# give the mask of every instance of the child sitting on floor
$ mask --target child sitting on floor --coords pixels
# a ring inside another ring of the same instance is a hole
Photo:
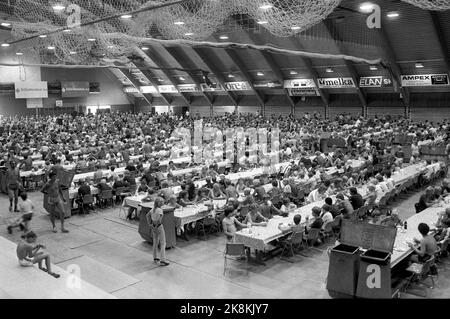
[[[27,233],[30,229],[30,222],[31,222],[34,210],[34,206],[32,202],[27,197],[27,193],[23,192],[22,192],[20,196],[21,200],[19,203],[19,210],[21,214],[21,216],[12,222],[7,228],[9,234],[13,234],[12,233],[13,228],[21,228],[19,229]]]

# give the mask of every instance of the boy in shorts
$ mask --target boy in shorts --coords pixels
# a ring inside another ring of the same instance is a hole
[[[28,232],[30,229],[29,225],[33,215],[34,207],[33,203],[27,197],[27,195],[24,191],[20,196],[21,200],[19,203],[19,210],[22,215],[17,219],[10,224],[7,228],[9,234],[13,234],[12,233],[13,228],[15,228],[19,227],[21,231]]]

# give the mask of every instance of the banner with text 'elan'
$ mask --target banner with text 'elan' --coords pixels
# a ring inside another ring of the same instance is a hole
[[[384,87],[390,87],[394,86],[390,78],[383,76],[373,76],[371,77],[361,77],[360,80],[359,86],[362,87],[379,87],[377,88]]]
[[[20,99],[25,98],[23,99],[34,98],[48,98],[48,88],[47,81],[25,81],[21,82],[15,82],[15,98]]]
[[[89,89],[90,87],[89,82],[85,81],[72,81],[70,82],[61,82],[61,95],[63,98],[80,97],[88,96],[89,94]]]

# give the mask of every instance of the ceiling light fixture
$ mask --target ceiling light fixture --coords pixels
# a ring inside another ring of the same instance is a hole
[[[302,28],[298,26],[297,26],[292,26],[291,29],[294,30],[298,30]]]
[[[94,38],[88,38],[87,41],[91,42],[95,42],[97,40]]]
[[[184,81],[185,81],[185,78],[181,76],[180,75],[179,80]]]
[[[326,71],[328,73],[333,73],[334,72],[332,68],[327,68]]]
[[[128,19],[132,18],[132,15],[130,14],[124,14],[126,15],[122,15],[121,18],[124,19]]]
[[[261,25],[266,24],[269,22],[265,20],[260,20],[256,22]]]
[[[4,27],[10,27],[11,25],[11,23],[6,22],[2,22],[0,25]]]
[[[293,70],[291,70],[290,73],[292,75],[296,75],[299,73]]]
[[[379,69],[378,68],[377,66],[371,65],[370,68],[371,71],[375,71]]]
[[[219,37],[221,40],[225,40],[229,39],[229,37],[225,35],[223,35]]]
[[[416,68],[424,68],[424,67],[423,63],[417,62],[415,65]]]
[[[52,7],[53,9],[53,10],[57,11],[61,11],[65,9],[65,6],[60,4],[56,4]]]
[[[388,12],[386,16],[389,18],[394,18],[399,17],[399,13],[395,11],[391,11],[393,12]]]
[[[16,52],[17,57],[18,56],[22,56],[24,54],[20,52]]]
[[[175,21],[174,24],[177,25],[183,25],[186,23],[182,21]]]
[[[187,32],[186,34],[185,32],[185,36],[191,36],[195,34],[191,32]]]
[[[75,51],[70,51],[71,56],[72,55],[77,54],[77,52]]]
[[[273,5],[271,4],[263,4],[265,5],[261,5],[259,8],[263,10],[267,10],[273,8]]]
[[[359,6],[361,12],[366,13],[372,12],[372,11],[374,7],[373,3],[367,2],[363,3]]]
[[[1,46],[4,47],[8,47],[11,45],[8,43],[2,43]]]
[[[232,74],[229,74],[228,77],[229,78],[233,78],[236,77]]]
[[[41,38],[45,38],[48,36],[44,34],[43,34],[38,36]]]
[[[257,72],[257,76],[264,76],[264,73],[262,72]]]
[[[48,50],[55,50],[55,47],[53,46],[48,46]]]
[[[149,50],[149,47],[143,47],[141,48],[144,52],[145,51]]]

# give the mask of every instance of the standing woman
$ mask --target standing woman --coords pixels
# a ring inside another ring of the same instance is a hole
[[[6,183],[10,202],[9,211],[12,212],[13,206],[13,200],[14,202],[14,212],[18,212],[19,211],[17,207],[18,202],[18,198],[20,183],[20,174],[19,169],[16,167],[16,163],[13,161],[11,161],[6,176]]]
[[[45,184],[41,191],[43,193],[48,195],[48,201],[50,205],[50,217],[53,227],[53,232],[56,233],[57,231],[55,223],[56,214],[58,214],[61,222],[61,230],[64,234],[69,232],[64,226],[64,220],[65,216],[63,204],[67,203],[65,199],[58,181],[56,172],[52,171],[49,174],[50,180]]]
[[[164,201],[161,197],[157,197],[155,200],[153,209],[146,215],[147,221],[152,231],[153,243],[153,257],[155,263],[159,262],[161,266],[166,266],[170,264],[165,260],[166,239],[164,228],[162,224],[163,212],[162,208]],[[160,244],[160,253],[161,259],[157,258],[157,254],[158,244]]]

